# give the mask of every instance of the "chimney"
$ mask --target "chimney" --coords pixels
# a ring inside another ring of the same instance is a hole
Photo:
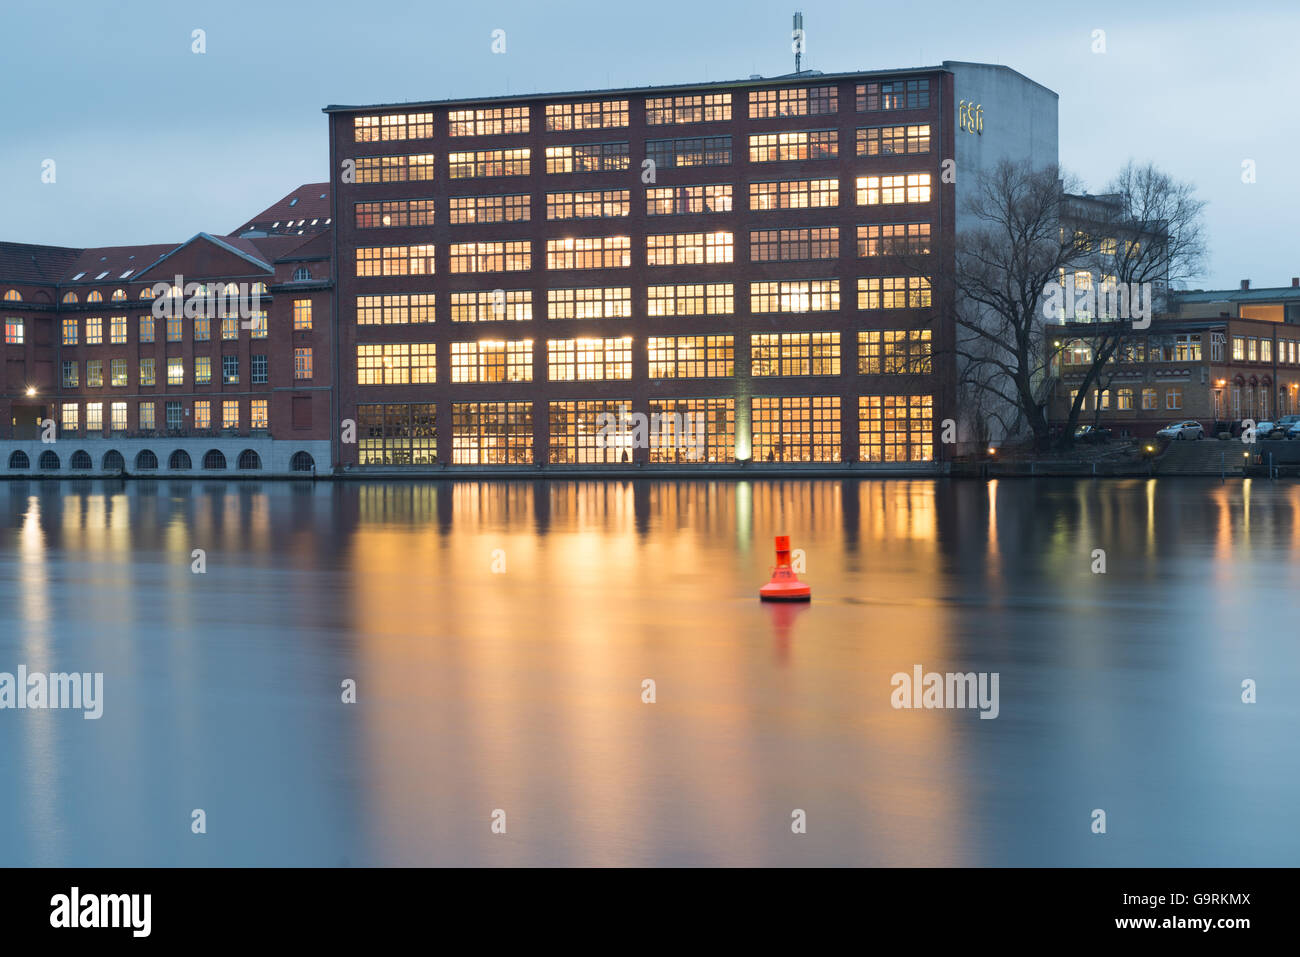
[[[1240,281],[1240,286],[1241,290],[1250,290],[1250,279],[1244,279]]]

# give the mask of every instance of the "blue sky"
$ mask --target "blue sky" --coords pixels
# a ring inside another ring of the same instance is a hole
[[[326,105],[730,79],[790,72],[789,22],[796,5],[804,12],[808,49],[805,66],[827,72],[937,64],[945,59],[996,62],[1018,70],[1060,93],[1061,162],[1096,192],[1129,157],[1154,163],[1195,184],[1206,201],[1210,258],[1202,286],[1285,285],[1300,274],[1300,191],[1293,168],[1300,151],[1300,76],[1295,63],[1300,7],[1296,0],[1257,0],[1240,7],[1199,0],[1151,0],[1071,4],[1001,0],[923,4],[746,0],[619,2],[356,3],[136,0],[114,3],[5,0],[0,16],[4,82],[0,90],[0,239],[77,246],[164,242],[231,229],[302,182],[327,179]],[[41,163],[50,157],[57,162],[57,182],[41,183]],[[491,32],[506,30],[507,54],[491,54]],[[207,53],[191,53],[191,32],[206,30]],[[1256,183],[1242,183],[1242,161],[1255,160]],[[1094,29],[1106,31],[1106,53],[1092,53]]]

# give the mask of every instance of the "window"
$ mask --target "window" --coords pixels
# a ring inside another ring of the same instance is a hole
[[[436,426],[436,406],[432,404],[398,404],[372,405],[357,405],[360,465],[431,465],[437,463]]]
[[[97,345],[102,344],[103,338],[103,321],[101,317],[93,317],[85,319],[86,345]]]
[[[166,428],[170,430],[181,430],[183,418],[182,405],[180,402],[170,401],[165,403],[165,414]]]
[[[418,199],[360,203],[354,204],[354,213],[357,228],[361,229],[418,226],[434,226],[434,199]],[[311,279],[310,272],[304,268],[295,271],[294,277],[295,281]]]
[[[650,414],[649,461],[653,463],[694,462],[733,462],[735,458],[735,400],[731,398],[699,398],[695,399],[650,399],[648,405]]]
[[[308,299],[296,299],[293,303],[294,331],[310,331],[312,327],[312,301]]]
[[[836,113],[838,108],[838,91],[833,85],[801,88],[789,88],[754,91],[749,92],[749,118],[787,117]]]
[[[613,100],[611,101],[597,101],[547,104],[545,108],[545,127],[547,132],[556,132],[574,130],[624,127],[628,126],[628,100]]]
[[[871,257],[897,255],[928,255],[931,250],[931,223],[926,223],[863,225],[857,227],[857,256],[862,257]]]
[[[25,341],[24,319],[15,317],[10,317],[5,319],[5,343],[11,345],[22,345]]]
[[[451,293],[451,322],[527,321],[532,319],[532,290],[510,290],[503,289]]]
[[[549,461],[553,464],[581,464],[631,462],[633,445],[629,416],[631,405],[630,400],[595,400],[591,401],[553,401],[548,404],[549,444]]]
[[[631,287],[583,287],[579,288],[552,288],[547,291],[547,319],[594,319],[627,318],[631,317]]]
[[[103,361],[98,359],[87,360],[87,377],[87,387],[103,387]]]
[[[452,464],[530,464],[533,460],[533,427],[531,402],[474,402],[452,404],[453,439]]]
[[[382,325],[417,323],[430,323],[435,321],[435,294],[405,294],[358,296],[356,300],[356,315],[358,325]]]
[[[878,395],[859,397],[859,455],[863,462],[927,462],[933,460],[933,397],[929,395]]]
[[[297,267],[292,274],[292,281],[297,282],[309,281],[312,279],[311,270],[307,267]],[[315,224],[315,219],[312,223]]]
[[[930,149],[930,124],[865,128],[856,130],[856,151],[858,156],[867,156],[917,154],[928,153]]]
[[[354,117],[354,142],[372,142],[423,139],[433,137],[433,113],[415,113],[408,114],[372,115]]]
[[[454,225],[477,224],[487,224],[507,222],[524,222],[530,220],[530,194],[516,194],[485,196],[463,196],[450,198],[450,223]]]
[[[269,400],[255,398],[250,401],[250,428],[256,430],[269,430]]]
[[[810,333],[751,334],[751,374],[756,377],[769,376],[800,376],[839,375],[841,371],[839,332],[816,332]]]
[[[869,112],[904,109],[924,109],[930,106],[930,80],[903,80],[858,84],[856,88],[855,107],[858,112]]]
[[[734,376],[734,337],[730,335],[704,336],[652,337],[648,339],[649,379],[675,378],[728,377]]]
[[[211,409],[211,404],[210,400],[195,400],[193,410],[193,420],[195,429],[206,430],[212,428]]]
[[[86,303],[97,303],[103,301],[103,296],[98,290],[93,290],[87,296]],[[101,272],[101,276],[107,274]]]
[[[449,175],[450,179],[485,178],[522,175],[531,175],[530,150],[526,148],[511,149],[485,150],[468,152],[454,152],[449,155]]]
[[[646,193],[646,214],[650,216],[731,212],[733,189],[730,184],[719,184],[656,188],[647,188]]]
[[[732,119],[732,93],[718,93],[714,94],[648,98],[645,103],[647,125],[676,125],[703,122],[728,121]]]
[[[771,181],[751,183],[749,187],[750,209],[756,211],[833,207],[839,205],[839,179],[807,179],[803,180]]]
[[[239,428],[240,416],[239,400],[222,400],[222,429],[234,430]]]
[[[1248,361],[1252,362],[1257,361],[1257,346],[1258,340],[1254,337],[1250,337],[1246,339],[1247,345],[1247,352],[1246,357]]]
[[[1182,407],[1182,390],[1178,387],[1171,387],[1166,389],[1166,403],[1165,408],[1168,410],[1180,410]]]
[[[754,262],[832,259],[839,257],[839,227],[822,227],[772,230],[758,230],[750,232],[750,260]]]
[[[61,427],[63,432],[77,432],[79,428],[79,405],[75,402],[63,403],[61,406]]]
[[[858,373],[866,375],[891,374],[929,374],[932,370],[932,346],[930,330],[871,330],[858,332]]]
[[[547,240],[547,269],[557,269],[621,268],[630,266],[630,238],[626,236],[553,239]]]
[[[193,337],[195,341],[209,341],[211,336],[211,320],[205,316],[197,317],[193,320]],[[226,338],[237,338],[237,328],[234,336],[226,336]],[[225,328],[225,320],[223,320],[223,333]]]
[[[451,342],[451,374],[453,383],[496,382],[532,382],[532,360],[533,340],[527,339],[510,341]]]
[[[182,338],[182,319],[179,315],[166,318],[166,338],[168,342],[179,342]]]
[[[155,324],[153,315],[148,315],[139,317],[139,341],[142,343],[153,343],[155,340]]]
[[[827,311],[838,311],[840,307],[839,280],[768,281],[750,283],[750,308],[752,313],[797,313]]]
[[[125,344],[127,341],[127,316],[114,316],[110,318],[110,343],[115,344]]]
[[[139,363],[139,384],[142,386],[149,386],[151,387],[156,385],[156,360],[153,358],[142,358]]]
[[[630,169],[629,142],[613,142],[546,147],[546,174],[580,173],[624,171]]]
[[[1134,394],[1132,389],[1128,388],[1121,388],[1117,390],[1117,410],[1122,411],[1131,411],[1133,408],[1133,402]]]
[[[870,176],[858,177],[856,181],[856,200],[858,205],[880,205],[925,203],[931,200],[931,175],[927,173],[911,173],[888,176]]]
[[[356,276],[361,277],[404,275],[433,275],[435,267],[435,247],[431,244],[409,246],[361,247],[356,248]]]
[[[89,432],[103,432],[103,404],[98,402],[94,403],[87,403],[86,408],[86,430]]]
[[[455,274],[513,271],[525,271],[531,269],[531,241],[498,242],[453,243],[450,248],[450,271]]]
[[[250,381],[254,384],[265,384],[269,383],[269,367],[268,356],[264,354],[252,354],[250,361]]]
[[[841,457],[840,421],[841,413],[839,396],[802,396],[798,397],[756,397],[752,399],[751,420],[753,459],[762,462],[839,462]]]
[[[449,135],[453,137],[513,134],[529,133],[529,110],[527,106],[456,110],[448,113]]]
[[[434,180],[435,156],[431,153],[424,154],[371,156],[357,157],[355,161],[355,183],[362,184],[426,181]]]
[[[294,358],[295,380],[311,379],[313,375],[313,356],[311,347],[294,349]]]
[[[196,385],[206,385],[211,383],[212,379],[212,358],[209,356],[196,356],[194,359],[194,381]]]
[[[857,307],[861,310],[916,308],[925,308],[931,305],[931,286],[929,277],[917,276],[900,277],[878,277],[860,278],[857,282]]]
[[[127,361],[123,358],[115,358],[110,360],[110,387],[126,387],[128,383]]]
[[[548,378],[552,381],[631,379],[631,337],[611,338],[553,339],[548,341]]]
[[[75,318],[64,318],[62,321],[62,345],[78,345],[79,329],[79,321]]]
[[[732,161],[732,139],[730,135],[711,137],[649,140],[645,142],[646,157],[659,169],[730,165]]]
[[[125,432],[127,429],[127,402],[113,402],[110,406],[110,430],[116,432]]]
[[[62,384],[64,388],[74,388],[79,386],[79,367],[76,361],[63,360],[62,365]]]
[[[689,233],[648,235],[646,239],[647,245],[647,264],[653,266],[730,263],[734,261],[734,235],[727,231],[708,233]]]
[[[436,348],[434,343],[398,343],[394,344],[358,344],[357,351],[358,385],[397,384],[433,384],[436,380]]]
[[[22,302],[22,295],[16,290],[11,289],[6,291],[3,297],[4,301],[13,302]]]
[[[1156,390],[1152,388],[1142,388],[1142,409],[1148,411],[1156,409]]]
[[[577,192],[552,192],[546,194],[546,214],[548,220],[556,220],[627,217],[630,212],[630,190],[618,189]]]
[[[238,355],[222,355],[222,374],[223,384],[239,384],[239,359]]]
[[[749,140],[749,160],[753,163],[780,161],[797,161],[831,159],[838,156],[838,130],[819,130],[750,135]]]
[[[1232,359],[1239,362],[1245,360],[1245,337],[1235,336],[1232,339]]]
[[[137,406],[139,429],[151,431],[156,429],[156,410],[154,402],[142,402]],[[157,461],[154,457],[152,466],[137,460],[137,468],[157,468]]]
[[[647,315],[651,317],[719,315],[728,316],[734,314],[734,283],[715,283],[713,284],[651,285],[647,290]]]
[[[1259,358],[1261,362],[1272,362],[1272,341],[1269,339],[1260,339],[1260,345]],[[1179,336],[1180,341],[1186,337]],[[1199,344],[1198,342],[1197,352],[1199,352]],[[1180,349],[1180,359],[1182,358]],[[1197,359],[1200,358],[1198,353]]]

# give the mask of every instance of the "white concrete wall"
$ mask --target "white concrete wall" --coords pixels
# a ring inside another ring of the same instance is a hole
[[[114,449],[123,455],[126,473],[146,476],[241,475],[258,476],[302,474],[290,472],[290,463],[293,455],[301,450],[313,456],[318,476],[330,473],[330,450],[328,440],[293,442],[262,437],[162,438],[75,438],[65,436],[50,444],[37,440],[0,440],[0,476],[15,475],[77,476],[106,474],[103,465],[104,456]],[[237,466],[240,453],[248,448],[255,451],[261,459],[261,471],[240,471]],[[212,448],[222,452],[226,459],[227,468],[222,471],[203,470],[203,456]],[[142,471],[135,468],[136,455],[147,448],[157,456],[159,466],[156,470]],[[171,454],[182,449],[190,455],[191,470],[172,470],[167,467]],[[75,471],[71,467],[72,457],[80,449],[91,457],[92,469]],[[28,455],[30,467],[26,469],[10,469],[11,454],[21,450]],[[61,460],[57,470],[39,468],[40,456],[50,450]]]

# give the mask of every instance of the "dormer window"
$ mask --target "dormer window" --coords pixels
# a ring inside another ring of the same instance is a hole
[[[307,281],[312,278],[310,269],[306,267],[298,267],[293,274],[293,281]]]

